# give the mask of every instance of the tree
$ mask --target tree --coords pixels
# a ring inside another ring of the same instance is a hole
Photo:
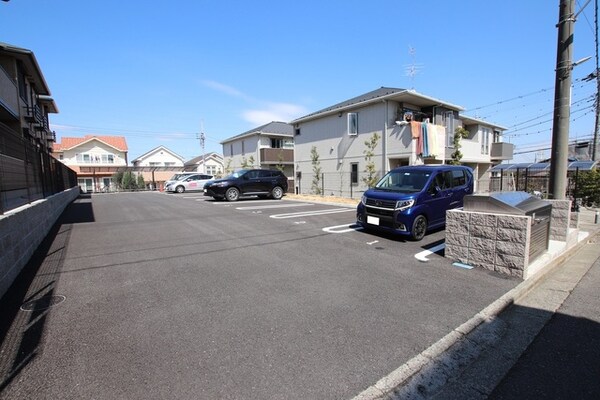
[[[367,175],[362,178],[363,182],[370,188],[376,184],[378,180],[377,172],[374,160],[375,150],[378,144],[381,137],[377,132],[374,132],[370,139],[366,140],[364,143],[367,149],[363,151],[365,155],[366,166],[364,171]]]
[[[278,159],[278,164],[274,167],[281,172],[284,172],[285,167],[283,164],[284,157],[282,152],[281,149],[278,153],[277,157]]]
[[[233,158],[228,158],[227,162],[224,168],[224,173],[227,175],[231,174],[233,172],[233,168],[231,167],[232,159]]]
[[[244,157],[242,158],[242,162],[241,164],[242,168],[247,169],[245,168],[253,167],[255,161],[253,155],[249,155],[251,156],[247,159]]]
[[[126,190],[131,190],[137,188],[136,178],[135,177],[131,171],[126,171],[123,175],[122,181],[121,183],[121,187]]]
[[[583,204],[587,206],[596,206],[600,205],[600,170],[596,169],[588,171],[580,171],[577,182],[577,197],[583,199]]]
[[[319,156],[316,146],[312,146],[311,151],[311,161],[313,169],[313,177],[312,184],[311,188],[314,194],[318,195],[322,195],[321,184],[321,169],[320,165]]]
[[[112,180],[114,184],[118,189],[122,189],[122,184],[124,173],[122,172],[117,172],[112,176]]]
[[[145,186],[145,181],[143,176],[141,173],[137,175],[137,184],[136,182],[137,189],[144,189],[146,185]]]
[[[454,151],[451,155],[451,160],[448,164],[455,165],[460,165],[460,161],[463,156],[462,152],[460,151],[461,145],[460,143],[462,139],[467,137],[469,135],[469,131],[463,127],[457,127],[455,131],[453,142],[454,147]]]

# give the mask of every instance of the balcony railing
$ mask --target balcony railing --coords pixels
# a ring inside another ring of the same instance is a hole
[[[260,151],[260,155],[261,163],[270,164],[293,164],[294,160],[294,149],[272,148],[261,148]]]
[[[26,120],[33,123],[39,125],[36,128],[45,126],[44,125],[44,119],[43,114],[41,109],[38,105],[35,105],[31,106],[26,106],[25,109],[26,110],[25,117]]]
[[[0,119],[4,119],[3,115],[5,110],[10,114],[13,119],[19,119],[19,100],[18,91],[15,83],[8,75],[3,68],[0,67],[0,104],[4,105],[0,107]]]
[[[514,144],[510,143],[498,142],[491,144],[491,149],[490,156],[491,160],[511,160],[513,157],[514,148]]]

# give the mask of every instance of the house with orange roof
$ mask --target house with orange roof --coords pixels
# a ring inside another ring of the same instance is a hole
[[[115,172],[115,167],[127,167],[127,159],[128,149],[125,137],[119,136],[108,136],[86,135],[82,137],[62,137],[60,142],[55,143],[53,151],[54,156],[66,165],[77,172],[78,184],[84,192],[99,192],[113,190],[114,188],[112,177]]]

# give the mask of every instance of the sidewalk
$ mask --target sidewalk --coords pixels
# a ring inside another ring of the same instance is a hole
[[[429,348],[356,397],[355,400],[378,399],[507,399],[535,398],[570,399],[600,398],[600,297],[597,289],[600,285],[600,225],[594,224],[594,210],[582,210],[579,231],[590,232],[586,238],[545,268],[540,274],[521,284]]]

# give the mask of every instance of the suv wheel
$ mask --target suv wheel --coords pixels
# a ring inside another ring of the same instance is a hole
[[[271,192],[271,196],[273,199],[280,200],[283,196],[283,190],[281,187],[277,186],[273,188]]]
[[[237,201],[239,198],[239,191],[237,188],[233,187],[227,190],[225,194],[227,200],[230,201]]]
[[[417,241],[418,241],[422,240],[425,235],[427,228],[427,220],[425,216],[421,215],[420,215],[414,220],[413,225],[411,231],[412,238]]]
[[[185,189],[184,187],[180,185],[181,186],[177,186],[176,188],[176,192],[179,193],[184,193]]]

